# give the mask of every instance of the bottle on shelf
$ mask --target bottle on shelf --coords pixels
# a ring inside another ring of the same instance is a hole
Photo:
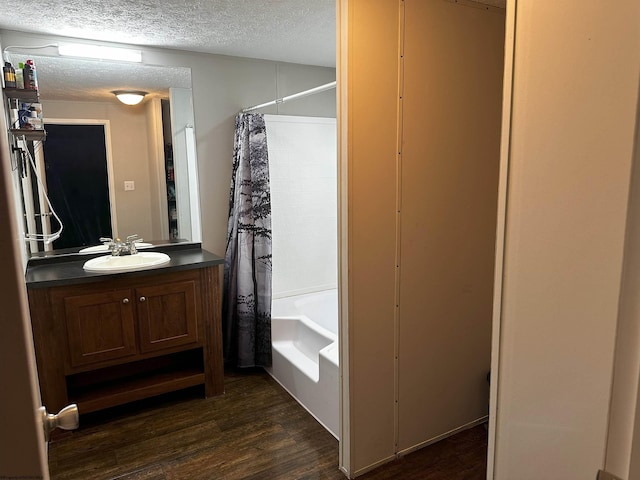
[[[38,130],[42,130],[43,127],[42,124],[41,109],[39,112],[38,106],[41,104],[32,104],[29,109],[30,118],[29,119],[30,129]]]
[[[4,84],[5,88],[16,88],[16,77],[14,68],[10,62],[5,62],[3,68],[3,72]]]
[[[32,59],[27,59],[26,64],[31,68],[33,80],[33,88],[34,90],[38,90],[38,84],[37,73],[36,69],[35,64]]]
[[[23,74],[24,64],[25,63],[19,62],[18,67],[15,71],[16,77],[16,88],[20,89],[24,89],[24,78]]]
[[[32,130],[35,128],[34,127],[31,121],[31,112],[29,109],[29,105],[25,103],[21,103],[20,111],[18,111],[19,123],[19,129]]]
[[[31,67],[28,63],[25,63],[23,69],[24,89],[29,90],[36,90],[34,73]]]
[[[10,102],[10,128],[19,128],[18,104],[18,99],[11,99]]]

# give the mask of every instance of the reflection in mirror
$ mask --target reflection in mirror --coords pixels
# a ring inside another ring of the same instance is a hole
[[[195,142],[190,69],[183,67],[165,67],[10,53],[10,61],[16,66],[28,58],[33,60],[36,66],[40,98],[47,139],[44,143],[27,143],[56,213],[63,219],[63,235],[50,246],[38,241],[29,241],[31,253],[44,251],[67,252],[98,244],[100,237],[124,237],[134,234],[151,241],[200,241],[200,229]],[[23,181],[23,203],[27,233],[46,233],[57,230],[57,222],[51,218],[45,199],[39,195],[35,175],[31,175]],[[139,105],[126,105],[115,99],[114,90],[134,90],[147,92]]]

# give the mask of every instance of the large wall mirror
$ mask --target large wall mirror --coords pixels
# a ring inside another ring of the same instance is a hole
[[[37,192],[46,190],[53,209],[62,218],[64,227],[62,236],[50,244],[35,240],[29,241],[30,252],[65,253],[98,244],[101,236],[124,238],[133,234],[157,242],[182,240],[200,242],[200,223],[193,107],[191,91],[191,72],[189,68],[156,66],[99,61],[11,52],[8,57],[14,66],[30,58],[35,62],[42,113],[47,137],[44,142],[27,143],[34,161],[34,167],[25,169],[22,181],[26,231],[39,234],[57,230],[58,224],[49,211],[46,200]],[[139,105],[124,105],[112,93],[121,90],[147,92]],[[38,171],[43,188],[39,187],[33,171]]]

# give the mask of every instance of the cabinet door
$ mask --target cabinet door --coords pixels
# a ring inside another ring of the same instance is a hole
[[[136,348],[133,302],[131,298],[132,291],[127,289],[108,292],[66,297],[64,299],[65,314],[67,325],[67,333],[71,365],[75,367],[101,361],[119,358],[135,354]]]
[[[198,293],[195,280],[140,288],[136,288],[138,318],[140,338],[140,350],[144,353],[192,343],[197,343],[198,339],[197,327],[198,323]]]

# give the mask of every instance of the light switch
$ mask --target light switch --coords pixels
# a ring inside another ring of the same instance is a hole
[[[124,190],[127,191],[131,191],[135,190],[135,182],[133,181],[124,181]]]

